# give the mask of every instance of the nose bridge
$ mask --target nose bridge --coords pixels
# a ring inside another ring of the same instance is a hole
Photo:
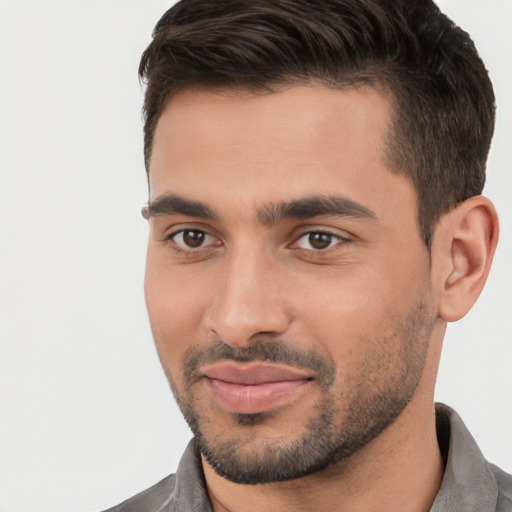
[[[216,294],[207,315],[208,327],[226,343],[235,346],[241,346],[250,342],[251,338],[259,334],[278,334],[287,329],[288,321],[285,306],[279,293],[276,266],[276,262],[261,248],[256,248],[252,246],[240,246],[231,250],[226,254],[217,279],[218,284]]]

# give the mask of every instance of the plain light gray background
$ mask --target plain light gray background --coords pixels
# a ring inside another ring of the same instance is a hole
[[[143,163],[140,109],[142,96],[136,73],[140,54],[148,42],[153,25],[171,3],[157,0],[0,0],[0,512],[94,512],[121,501],[173,471],[190,435],[172,399],[155,354],[144,305],[142,285],[147,228],[139,213],[147,195]],[[440,5],[473,36],[492,74],[499,103],[498,125],[489,165],[487,195],[495,201],[503,225],[500,246],[486,291],[468,318],[448,328],[437,394],[438,399],[453,405],[465,420],[487,457],[511,472],[512,468],[512,371],[512,271],[512,184],[510,168],[512,133],[512,0],[443,0]]]

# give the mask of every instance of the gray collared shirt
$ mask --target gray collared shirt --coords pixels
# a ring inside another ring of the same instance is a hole
[[[446,466],[442,484],[430,512],[512,512],[512,476],[486,461],[471,435],[458,415],[450,408],[442,404],[437,404],[436,409],[437,432],[440,445],[446,461]],[[184,452],[176,473],[167,477],[152,487],[106,512],[212,512],[212,508],[208,497],[200,457],[192,440]]]

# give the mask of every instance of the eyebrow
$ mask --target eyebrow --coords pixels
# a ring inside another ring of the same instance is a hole
[[[158,197],[154,200],[149,202],[147,206],[143,207],[142,212],[143,217],[147,219],[163,215],[175,215],[179,214],[187,216],[209,219],[216,219],[218,216],[211,208],[202,202],[190,200],[180,196],[171,194]]]
[[[358,219],[368,219],[377,220],[375,213],[360,204],[342,196],[333,195],[329,196],[318,195],[287,201],[282,201],[275,203],[269,203],[257,211],[258,220],[264,224],[274,224],[286,219],[305,219],[323,216],[329,216],[348,217]],[[163,215],[180,215],[215,220],[220,217],[213,209],[203,202],[191,200],[175,194],[168,194],[158,197],[142,209],[142,216],[147,219]]]
[[[367,219],[376,220],[376,214],[364,206],[347,198],[335,195],[327,196],[320,195],[302,198],[294,200],[274,203],[268,205],[258,212],[258,217],[261,222],[267,224],[276,223],[284,219],[306,219],[321,216],[334,216],[349,217],[357,219]]]

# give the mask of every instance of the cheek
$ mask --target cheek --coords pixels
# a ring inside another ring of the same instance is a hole
[[[296,319],[300,322],[302,332],[311,334],[313,343],[320,343],[323,348],[335,360],[339,371],[348,371],[368,357],[372,358],[378,352],[381,356],[396,353],[402,340],[396,335],[397,328],[403,323],[422,297],[426,286],[425,279],[425,272],[394,272],[389,267],[385,273],[380,269],[367,269],[357,272],[340,270],[337,275],[325,280],[320,288],[317,283],[303,282],[303,290],[310,291],[302,294],[303,299],[297,305]],[[410,285],[417,282],[416,286]]]
[[[152,254],[152,250],[148,250],[145,280],[145,292],[146,304],[154,340],[160,358],[165,369],[175,375],[182,364],[186,351],[200,339],[201,322],[204,310],[205,294],[198,281],[172,267],[160,256]]]

